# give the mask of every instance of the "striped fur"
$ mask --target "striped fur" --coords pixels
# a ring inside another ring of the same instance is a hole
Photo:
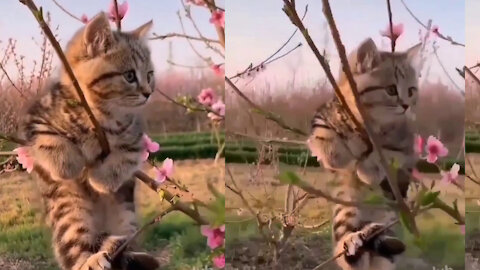
[[[153,90],[153,69],[149,52],[143,38],[150,27],[149,23],[130,33],[111,32],[107,16],[102,13],[93,19],[72,38],[65,52],[93,113],[105,132],[112,152],[104,158],[93,127],[69,79],[63,70],[59,81],[51,85],[45,95],[36,101],[28,111],[23,128],[23,136],[30,144],[30,154],[35,161],[47,213],[47,222],[52,230],[52,242],[57,261],[63,270],[132,269],[156,269],[158,265],[153,257],[128,250],[118,260],[111,262],[108,257],[137,229],[134,199],[135,183],[133,173],[139,169],[142,161],[144,126],[140,111]]]
[[[412,126],[417,97],[418,74],[414,67],[414,60],[420,47],[416,46],[403,53],[392,54],[378,51],[372,40],[368,39],[364,42],[350,55],[349,60],[359,92],[361,102],[365,108],[375,133],[380,140],[383,152],[390,164],[396,163],[400,168],[398,172],[398,180],[401,193],[405,197],[408,189],[411,171],[416,161],[413,152],[413,144],[414,134]],[[363,185],[380,187],[388,198],[393,198],[392,192],[380,164],[378,155],[367,145],[340,103],[335,99],[319,107],[312,121],[312,133],[309,139],[309,145],[312,151],[323,163],[324,167],[342,175],[342,187],[336,191],[336,197],[346,200],[361,199],[359,187]],[[335,204],[333,228],[335,243],[335,253],[346,249],[348,254],[337,261],[342,269],[357,270],[394,269],[393,256],[403,251],[403,244],[396,238],[383,234],[371,241],[365,243],[365,237],[386,223],[393,213],[384,212],[372,217],[363,209]],[[354,98],[350,93],[349,85],[343,73],[339,81],[340,88],[357,119],[363,123],[354,102]]]

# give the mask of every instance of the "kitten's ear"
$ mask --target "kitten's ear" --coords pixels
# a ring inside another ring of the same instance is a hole
[[[368,39],[361,43],[354,54],[352,61],[354,61],[350,65],[354,68],[354,72],[359,73],[364,73],[373,69],[378,66],[381,61],[380,53],[377,48],[374,42],[370,37]]]
[[[108,19],[105,13],[102,12],[96,16],[86,25],[84,30],[83,37],[84,43],[87,48],[88,54],[93,56],[99,53],[105,52],[113,45],[114,41],[113,33],[112,33]]]
[[[146,37],[146,36],[149,32],[153,25],[153,21],[151,19],[150,21],[139,27],[131,32],[131,34],[139,39],[142,39]]]
[[[415,45],[407,50],[406,53],[408,61],[413,65],[414,65],[418,64],[421,58],[421,55],[422,43],[418,43],[420,44]]]

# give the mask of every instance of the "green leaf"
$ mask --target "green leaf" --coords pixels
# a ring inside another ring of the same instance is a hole
[[[403,226],[411,233],[413,233],[414,232],[412,224],[410,222],[409,213],[407,213],[403,211],[401,211],[400,214],[400,220]]]
[[[294,172],[290,171],[285,171],[287,172],[284,172],[279,175],[279,179],[281,183],[286,184],[297,185],[301,183],[302,181]]]
[[[421,199],[421,204],[422,206],[426,206],[432,204],[438,196],[440,193],[440,191],[434,192],[429,192],[431,191],[424,193]]]

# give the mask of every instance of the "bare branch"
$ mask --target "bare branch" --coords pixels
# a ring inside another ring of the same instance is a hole
[[[52,0],[57,7],[58,7],[64,12],[71,17],[83,23],[83,21],[78,17],[73,14],[66,9],[55,0]]]
[[[242,98],[258,113],[262,115],[267,119],[275,122],[281,127],[287,130],[289,130],[300,135],[307,136],[307,133],[297,128],[287,125],[282,118],[275,114],[271,112],[267,111],[263,109],[252,101],[242,92],[238,88],[230,79],[225,76],[225,80],[227,83],[235,92],[237,94]]]
[[[217,40],[212,39],[203,37],[196,37],[184,34],[176,33],[170,33],[162,35],[159,35],[155,33],[153,33],[153,37],[149,38],[149,40],[159,40],[157,39],[163,40],[169,38],[177,37],[178,38],[183,38],[198,41],[214,43],[219,43],[219,41]]]
[[[428,31],[430,31],[426,24],[425,24],[416,16],[415,15],[408,7],[404,1],[405,0],[401,0],[401,2],[410,15],[424,28]],[[455,41],[449,36],[445,36],[439,32],[437,30],[436,34],[439,38],[449,42],[453,45],[455,45],[465,47],[465,44]]]

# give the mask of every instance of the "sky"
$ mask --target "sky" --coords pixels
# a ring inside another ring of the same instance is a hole
[[[1,56],[9,38],[17,39],[17,53],[25,56],[27,68],[32,66],[32,59],[40,59],[40,48],[32,41],[32,37],[40,41],[40,30],[37,23],[29,10],[17,0],[0,0],[0,8],[2,14],[0,21],[0,50]],[[180,0],[129,0],[129,10],[122,22],[122,30],[131,30],[153,19],[154,25],[152,32],[163,34],[174,32],[181,33],[181,27],[177,15],[178,10],[183,10]],[[167,68],[169,41],[172,41],[173,58],[176,63],[193,66],[203,64],[193,52],[186,41],[177,38],[162,41],[158,40],[150,41],[154,63],[157,70],[163,70]],[[61,46],[63,46],[83,24],[69,16],[56,6],[52,0],[35,0],[37,7],[43,6],[44,13],[51,12],[52,27],[60,26],[58,32]],[[102,11],[107,11],[111,0],[57,0],[64,8],[78,17],[85,13],[89,19]],[[205,37],[218,39],[216,32],[209,20],[210,14],[206,8],[192,7],[192,14]],[[193,28],[185,18],[184,22],[188,33],[195,34]],[[210,53],[205,53],[212,56],[215,62],[223,63],[224,60]],[[206,52],[203,44],[195,43],[196,48],[201,52]],[[219,6],[224,6],[224,0],[217,1]],[[17,70],[10,65],[9,71]],[[123,0],[118,1],[123,4]]]
[[[228,1],[226,18],[227,40],[226,71],[227,75],[233,75],[244,69],[251,63],[259,63],[278,49],[287,39],[295,29],[282,10],[283,0],[243,0],[241,1]],[[330,1],[333,14],[347,52],[351,51],[362,41],[371,36],[378,46],[386,51],[389,47],[389,40],[380,36],[379,31],[385,29],[388,23],[386,0],[359,1],[355,0],[336,0]],[[300,42],[305,45],[283,59],[268,66],[265,71],[256,76],[254,81],[247,83],[258,86],[267,83],[275,88],[292,79],[292,71],[296,70],[296,82],[307,85],[315,84],[324,77],[324,72],[300,33],[297,33],[285,50],[292,48]],[[405,0],[407,5],[424,24],[431,18],[433,25],[437,25],[441,33],[448,35],[458,42],[465,43],[465,2],[456,0]],[[306,3],[309,7],[304,23],[320,51],[325,49],[330,57],[331,68],[336,76],[339,66],[338,55],[330,36],[322,11],[321,1],[297,0],[298,14],[302,15]],[[423,28],[413,19],[399,1],[392,1],[393,23],[403,23],[405,28],[404,33],[397,41],[397,51],[405,50],[419,42],[419,30]],[[438,54],[449,75],[460,88],[464,89],[463,78],[456,73],[455,67],[462,67],[465,63],[465,47],[453,46],[448,42],[438,39]],[[436,57],[430,57],[431,68],[427,79],[434,82],[439,81],[456,88],[438,64]],[[477,7],[480,1],[470,0],[466,2],[474,2]]]
[[[467,38],[466,53],[466,66],[472,66],[480,62],[480,16],[477,15],[480,10],[480,1],[474,0],[466,0],[466,34]]]

